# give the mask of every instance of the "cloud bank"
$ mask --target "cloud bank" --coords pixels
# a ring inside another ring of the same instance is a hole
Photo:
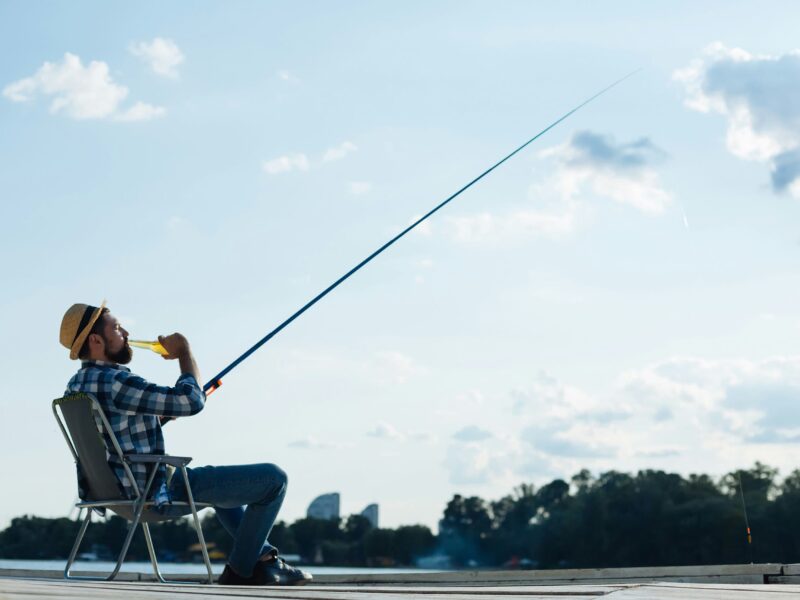
[[[529,201],[544,208],[525,207],[503,215],[498,215],[488,212],[462,217],[451,217],[448,221],[451,237],[460,242],[494,241],[537,236],[559,238],[569,235],[576,230],[587,207],[603,199],[626,205],[648,215],[661,215],[671,202],[671,196],[662,186],[655,167],[667,154],[646,137],[629,142],[616,142],[612,136],[589,131],[578,131],[566,143],[541,151],[538,157],[550,161],[553,173],[545,180],[529,187]]]
[[[692,110],[723,115],[727,120],[726,144],[729,151],[738,158],[767,164],[770,171],[772,188],[777,192],[787,192],[800,199],[800,49],[777,55],[756,55],[739,48],[730,48],[718,42],[707,47],[702,57],[695,59],[687,66],[674,72],[673,79],[682,84],[687,96],[684,104]]]
[[[450,438],[443,463],[452,484],[507,486],[532,479],[566,475],[583,467],[598,471],[613,469],[665,468],[686,472],[707,471],[721,473],[759,460],[787,469],[793,468],[800,443],[800,413],[795,409],[800,395],[800,356],[778,356],[759,360],[674,357],[621,373],[610,391],[598,395],[564,383],[545,373],[538,374],[525,389],[511,390],[506,401],[495,408],[498,415],[508,412],[513,418],[463,427]]]

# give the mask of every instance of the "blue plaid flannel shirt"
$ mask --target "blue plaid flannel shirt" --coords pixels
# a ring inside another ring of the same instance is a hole
[[[124,454],[165,454],[164,441],[159,417],[179,417],[197,414],[205,405],[205,394],[192,374],[181,374],[174,387],[158,386],[134,374],[127,368],[119,364],[90,360],[82,362],[81,368],[70,380],[67,386],[67,393],[83,392],[92,394],[97,399],[103,410]],[[148,475],[148,465],[139,463],[129,465],[136,481],[131,483],[122,464],[114,452],[108,452],[108,461],[128,498],[135,498],[134,484],[143,491]],[[166,490],[166,470],[162,464],[151,487],[151,497],[160,505],[169,499]],[[109,438],[104,434],[107,449],[113,447]]]

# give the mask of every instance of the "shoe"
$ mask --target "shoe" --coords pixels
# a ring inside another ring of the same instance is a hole
[[[236,573],[227,563],[217,582],[220,585],[262,586],[265,585],[279,585],[280,579],[276,574],[268,572],[258,566],[263,563],[258,563],[254,569],[253,574],[248,577],[243,577]]]
[[[254,572],[262,572],[265,579],[277,578],[278,582],[277,585],[303,585],[309,583],[313,578],[311,574],[288,564],[278,556],[266,561],[260,561],[257,565]]]

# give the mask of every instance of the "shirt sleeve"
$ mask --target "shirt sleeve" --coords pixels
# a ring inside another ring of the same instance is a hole
[[[113,378],[111,388],[111,399],[114,406],[117,410],[133,413],[173,417],[188,416],[196,414],[204,407],[206,396],[193,375],[187,373],[180,376],[174,387],[160,386],[149,382],[137,375],[120,370]]]

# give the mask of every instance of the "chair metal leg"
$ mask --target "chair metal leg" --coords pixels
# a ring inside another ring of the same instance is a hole
[[[187,501],[191,509],[193,518],[206,568],[208,577],[207,582],[213,585],[213,573],[197,510],[188,480],[188,474],[185,467],[181,467],[182,474],[185,483],[187,494]],[[157,557],[148,524],[142,523],[144,534],[154,573],[158,581],[162,583],[177,584],[190,584],[197,583],[194,581],[165,579],[160,571],[157,560]]]
[[[163,583],[167,583],[167,582],[162,575],[159,568],[151,534],[147,523],[142,523],[142,527],[144,534],[148,551],[155,576],[159,582]]]
[[[119,572],[129,549],[131,543],[137,527],[138,527],[144,503],[142,502],[141,506],[137,509],[134,520],[130,523],[128,532],[114,569],[110,575],[105,580],[113,580]]]
[[[188,474],[185,465],[180,466],[187,493],[187,499],[191,509],[195,526],[207,571],[209,584],[213,584],[213,574],[211,564],[196,507],[188,478]]]
[[[97,581],[108,581],[112,580],[116,577],[120,570],[128,551],[137,527],[140,523],[141,516],[143,512],[145,504],[145,500],[143,496],[136,505],[134,516],[129,526],[128,532],[114,569],[107,577],[75,576],[71,575],[71,567],[91,518],[91,510],[87,512],[87,516],[80,530],[64,571],[64,578],[70,580]]]
[[[72,578],[70,573],[71,567],[74,561],[86,531],[91,520],[91,510],[87,510],[87,514],[81,526],[67,561],[64,571],[64,578],[68,579]]]

